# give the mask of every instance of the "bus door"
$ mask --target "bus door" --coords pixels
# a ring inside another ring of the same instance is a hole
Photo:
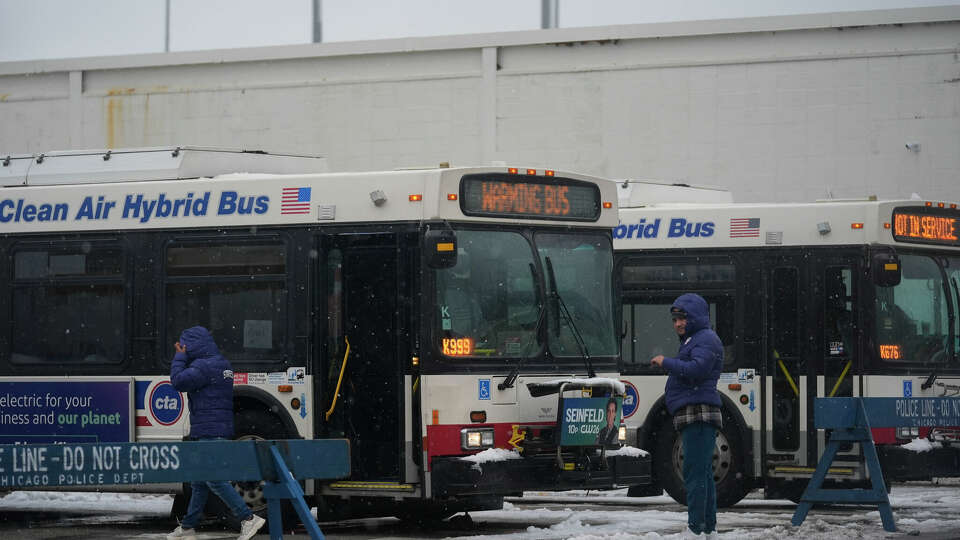
[[[816,397],[851,397],[859,394],[859,379],[860,367],[857,353],[860,349],[857,330],[858,320],[856,309],[858,288],[855,278],[858,274],[858,258],[853,255],[831,254],[819,254],[815,259],[817,292],[814,304],[817,311],[817,342],[819,351],[814,361],[813,369],[816,376]],[[818,456],[822,454],[829,434],[821,430],[817,438]],[[856,454],[859,450],[852,444],[846,444],[840,448],[840,459],[845,454]],[[811,433],[813,417],[810,421]]]
[[[764,446],[768,469],[776,475],[783,474],[788,476],[800,472],[798,468],[815,462],[809,458],[808,449],[816,454],[816,445],[810,445],[806,425],[810,412],[809,395],[817,386],[808,384],[808,370],[812,365],[810,351],[813,336],[808,336],[810,310],[806,299],[810,298],[810,270],[807,259],[800,250],[782,252],[765,258],[763,268],[765,329],[764,393],[765,413]]]
[[[325,343],[320,347],[317,372],[320,379],[321,433],[328,437],[344,437],[350,440],[352,465],[351,480],[399,481],[403,466],[404,404],[402,357],[407,356],[408,339],[402,338],[408,318],[400,308],[404,295],[400,285],[410,281],[403,273],[401,261],[412,258],[400,251],[400,235],[393,233],[359,234],[358,233],[323,235],[320,248],[322,255],[320,313],[326,311],[326,317],[317,322]]]

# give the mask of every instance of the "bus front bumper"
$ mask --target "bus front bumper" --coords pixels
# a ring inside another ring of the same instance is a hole
[[[651,463],[649,455],[636,457],[620,455],[607,457],[605,467],[598,455],[588,462],[581,461],[574,466],[574,470],[560,470],[555,456],[540,455],[534,457],[482,463],[478,464],[455,457],[437,457],[432,460],[432,492],[438,496],[452,496],[494,494],[507,495],[525,491],[560,491],[574,489],[605,489],[649,484]]]
[[[891,481],[927,480],[937,477],[960,477],[960,445],[953,445],[934,448],[921,452],[905,449],[899,446],[883,445],[877,445],[878,455],[885,479]]]

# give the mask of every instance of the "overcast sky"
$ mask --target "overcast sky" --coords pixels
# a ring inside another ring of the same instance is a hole
[[[0,0],[0,62],[40,59],[164,52],[166,42],[165,15],[167,0]],[[540,29],[541,0],[322,0],[322,41],[347,41],[419,36]],[[306,43],[312,41],[312,0],[170,0],[169,50],[177,51]],[[958,0],[559,0],[559,27],[571,27],[843,11],[960,4]]]

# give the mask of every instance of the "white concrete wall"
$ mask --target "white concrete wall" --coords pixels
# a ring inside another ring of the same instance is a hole
[[[122,147],[186,144],[281,150],[328,156],[331,170],[364,170],[438,164],[443,161],[466,165],[503,161],[617,177],[650,178],[730,187],[740,201],[807,201],[823,197],[908,196],[914,191],[929,199],[960,201],[960,6],[872,12],[539,31],[464,36],[0,64],[0,154],[33,153],[58,149]],[[920,152],[906,150],[906,143],[920,143]]]

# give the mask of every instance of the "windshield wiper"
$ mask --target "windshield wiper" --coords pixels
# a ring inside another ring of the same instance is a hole
[[[580,332],[558,290],[552,263],[550,257],[544,257],[548,275],[548,286],[551,290],[548,294],[557,305],[558,321],[556,321],[555,332],[556,337],[560,335],[559,320],[559,316],[566,318],[575,341],[583,356],[588,377],[592,378],[596,376],[588,350]]]
[[[501,391],[514,387],[516,381],[523,366],[529,350],[529,346],[521,352],[519,361],[511,370],[507,376],[497,387]],[[536,338],[536,343],[541,343],[541,336],[540,334],[542,325],[545,318],[546,308],[545,304],[541,304],[536,324],[534,329],[534,333]],[[529,266],[534,284],[538,284],[538,278],[536,269],[533,263],[529,263]]]

